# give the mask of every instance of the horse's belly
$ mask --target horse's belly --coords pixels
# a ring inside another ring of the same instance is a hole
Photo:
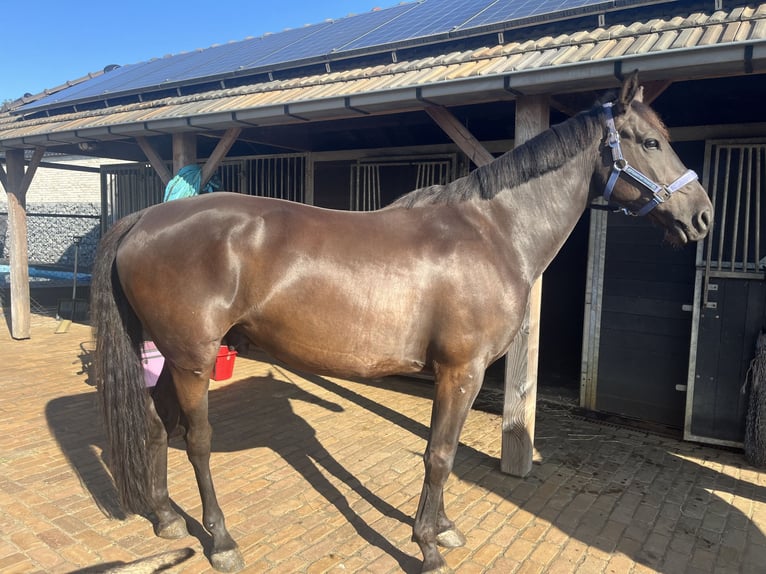
[[[289,320],[272,321],[265,317],[252,330],[251,338],[254,343],[279,359],[295,367],[313,372],[341,376],[354,376],[371,377],[419,372],[423,370],[425,365],[424,349],[427,345],[419,341],[420,337],[407,325],[394,326],[381,320],[367,322],[363,320],[349,322],[340,320],[337,314],[318,319],[313,313],[302,314],[296,310]]]
[[[349,376],[372,377],[420,372],[424,369],[424,360],[415,358],[409,358],[389,352],[374,353],[372,348],[364,350],[351,348],[340,349],[323,342],[295,339],[285,342],[275,338],[258,344],[278,359],[294,367],[316,373],[340,376]]]

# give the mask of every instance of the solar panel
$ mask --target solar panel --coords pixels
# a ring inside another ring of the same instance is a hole
[[[199,78],[207,78],[228,73],[233,73],[243,69],[248,69],[248,63],[280,50],[292,44],[298,44],[307,37],[313,34],[320,34],[330,23],[324,23],[316,25],[212,47],[204,50],[179,54],[146,62],[124,66],[35,102],[32,106],[46,106],[51,104],[97,98],[104,99],[140,89],[155,88]]]
[[[190,61],[170,59],[170,66],[159,69],[153,74],[148,74],[144,79],[147,85],[175,84],[197,78],[209,78],[237,72],[241,69],[247,69],[253,66],[249,63],[263,54],[278,51],[286,45],[301,42],[313,34],[320,34],[327,24],[320,24],[315,26],[289,30],[282,33],[269,35],[213,47],[193,53]]]
[[[311,35],[305,42],[294,44],[255,62],[256,65],[270,65],[328,55],[339,51],[343,46],[368,33],[373,30],[380,29],[400,21],[400,17],[412,11],[419,4],[402,4],[389,9],[370,12],[341,19],[334,21],[324,29],[322,34]]]
[[[150,81],[155,77],[163,75],[163,71],[175,66],[189,65],[192,53],[188,53],[120,67],[89,80],[45,97],[22,108],[23,110],[54,105],[71,104],[82,101],[101,100],[132,91],[137,88],[145,88],[155,85]]]
[[[233,76],[270,70],[276,66],[285,67],[291,63],[319,61],[349,52],[371,52],[430,38],[437,41],[449,34],[467,34],[491,26],[511,25],[515,22],[538,21],[678,0],[420,0],[362,14],[277,33],[121,67],[23,106],[18,110],[25,112],[101,100],[186,84],[206,82]]]
[[[90,82],[86,82],[81,86],[84,92],[80,97],[87,97],[97,90],[97,95],[107,98],[126,91],[136,84],[146,87],[155,85],[171,74],[173,69],[184,68],[190,68],[202,52],[189,52],[157,59],[142,63],[125,66],[113,71],[119,73],[108,72],[98,78],[102,81],[89,86]]]
[[[377,11],[242,41],[126,66],[46,97],[20,108],[25,111],[87,100],[102,99],[153,88],[176,85],[189,80],[221,77],[287,62],[325,56],[337,48],[372,29],[377,28],[412,8],[413,4],[403,4],[390,9]]]
[[[494,2],[484,10],[476,14],[461,27],[465,29],[511,21],[522,20],[543,16],[576,11],[586,6],[590,6],[595,9],[600,6],[605,7],[611,7],[615,2],[595,2],[591,0],[499,0]]]
[[[156,85],[175,83],[197,78],[216,77],[254,68],[258,60],[262,59],[269,54],[277,53],[289,46],[303,44],[313,36],[320,35],[330,26],[330,22],[289,30],[279,33],[213,47],[195,53],[191,67],[181,60],[169,70],[164,70],[164,76],[149,76],[148,80],[155,81]]]
[[[383,45],[430,36],[434,36],[447,33],[457,28],[474,15],[486,5],[492,4],[492,0],[476,0],[465,2],[456,2],[452,0],[428,0],[424,2],[415,4],[405,17],[393,22],[389,25],[373,30],[351,42],[343,46],[343,50],[355,50],[368,47]]]

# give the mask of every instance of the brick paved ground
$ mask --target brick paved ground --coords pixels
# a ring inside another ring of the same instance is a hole
[[[766,572],[766,475],[746,466],[741,455],[582,420],[563,407],[540,402],[537,426],[537,461],[530,476],[522,480],[498,473],[501,417],[473,410],[467,423],[454,472],[446,491],[447,510],[468,536],[467,547],[444,552],[449,565],[459,573],[631,573]],[[423,476],[421,462],[430,410],[429,384],[398,378],[370,384],[298,375],[273,364],[239,357],[232,380],[211,386],[211,418],[215,431],[212,470],[230,530],[240,544],[250,572],[296,573],[347,572],[419,572],[419,548],[408,540]],[[143,518],[114,519],[106,514],[119,514],[101,457],[103,444],[85,367],[91,347],[89,328],[74,324],[68,333],[56,335],[54,319],[35,315],[31,341],[12,341],[4,324],[0,338],[0,572],[64,573],[110,561],[128,561],[169,549],[191,546],[198,553],[175,572],[212,572],[204,555],[210,541],[199,525],[201,510],[193,473],[179,442],[171,444],[169,481],[172,498],[187,515],[192,535],[176,542],[154,538],[150,522]]]

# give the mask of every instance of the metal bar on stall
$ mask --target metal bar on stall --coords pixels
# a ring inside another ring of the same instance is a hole
[[[729,187],[731,156],[731,149],[725,148],[727,158],[723,183],[722,197],[721,220],[719,228],[719,241],[717,263],[718,270],[722,269],[724,242],[727,219],[727,214]]]
[[[709,289],[708,290],[711,267],[713,244],[713,233],[706,240],[705,268],[704,279],[704,283],[702,293],[702,304],[703,308],[707,306]],[[714,212],[715,214],[718,192],[718,173],[720,157],[720,148],[716,146],[714,152],[714,159],[712,162],[712,175],[709,180],[710,197]],[[710,154],[710,144],[705,154]]]
[[[752,188],[753,151],[753,147],[747,147],[747,173],[745,179],[745,192],[743,240],[743,253],[742,257],[743,267],[743,271],[747,271],[749,267],[749,245]],[[757,261],[754,267],[754,271],[757,271]]]
[[[745,148],[741,148],[739,155],[738,170],[735,194],[734,219],[733,226],[730,260],[730,270],[734,272],[737,258],[737,238],[739,234],[739,229],[742,193],[743,187],[743,176],[744,166]]]
[[[755,187],[756,191],[755,196],[755,239],[754,246],[756,267],[755,272],[759,271],[761,258],[760,255],[760,239],[761,217],[761,196],[760,192],[761,188],[761,174],[762,164],[761,160],[762,152],[766,152],[766,148],[762,147],[757,149],[756,158],[756,178]]]

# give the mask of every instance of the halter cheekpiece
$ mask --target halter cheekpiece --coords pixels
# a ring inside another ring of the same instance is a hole
[[[607,181],[603,196],[605,200],[609,201],[618,179],[623,176],[652,192],[653,196],[639,211],[632,211],[624,207],[618,210],[628,215],[641,216],[647,215],[651,210],[668,200],[673,194],[687,184],[698,179],[697,174],[692,170],[688,170],[669,185],[661,185],[630,165],[623,155],[620,144],[620,137],[615,125],[612,109],[613,102],[603,104],[608,132],[605,144],[611,148],[613,163],[611,172]]]

